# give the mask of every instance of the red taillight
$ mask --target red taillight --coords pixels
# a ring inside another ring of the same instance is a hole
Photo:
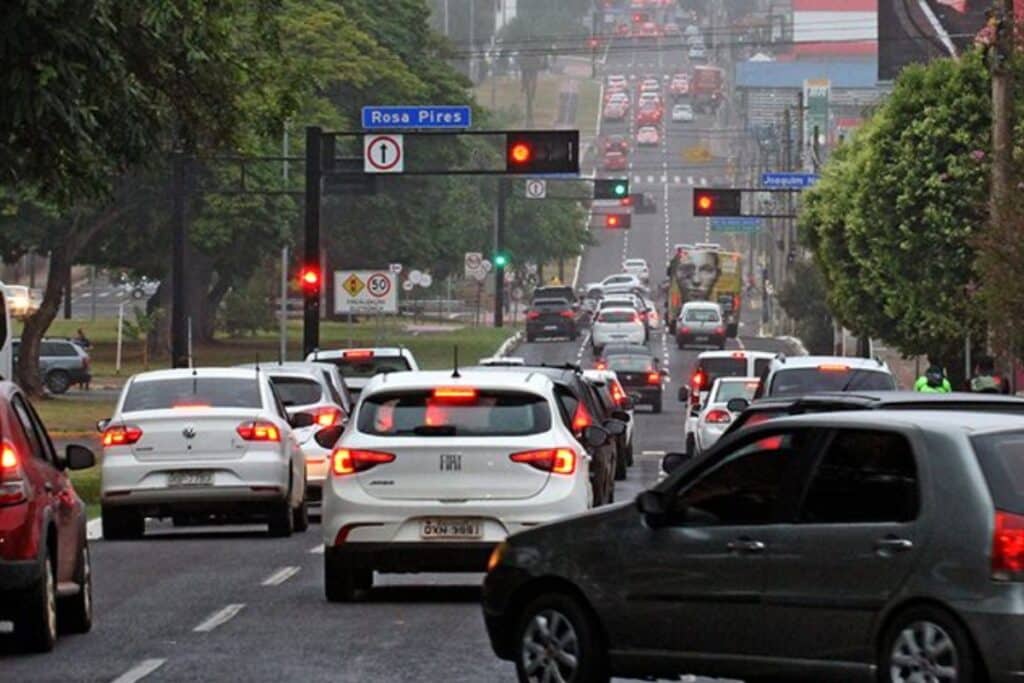
[[[731,422],[731,416],[729,412],[724,410],[716,409],[708,412],[705,418],[706,422],[714,424],[723,424]]]
[[[684,335],[689,334],[690,334],[691,331],[689,327],[684,326],[680,329],[680,333]]]
[[[578,433],[583,431],[587,427],[593,425],[593,420],[584,404],[581,402],[576,406],[572,420],[572,427],[574,431]]]
[[[565,310],[560,313],[561,317],[567,318],[570,319],[574,318],[574,313],[570,310]]]
[[[595,364],[595,369],[600,370],[607,370],[608,366],[607,362],[602,360],[598,360]]]
[[[141,429],[135,426],[121,425],[115,425],[107,428],[103,433],[101,439],[104,447],[113,447],[133,444],[139,441],[143,433]]]
[[[315,425],[322,428],[329,427],[337,424],[341,421],[342,411],[335,406],[325,406],[315,410],[313,414]]]
[[[267,421],[257,420],[250,422],[243,423],[236,427],[236,431],[243,440],[258,442],[280,442],[280,431],[274,424]]]
[[[698,390],[702,388],[704,384],[705,376],[701,371],[697,371],[692,375],[691,380],[691,386]]]
[[[725,331],[724,327],[720,326],[719,326],[714,329],[714,334],[719,335],[724,335]]]
[[[848,372],[851,368],[847,365],[841,364],[821,364],[816,368],[822,372]]]
[[[630,322],[637,323],[643,322],[642,321],[639,314],[639,313],[634,312],[633,314],[632,321]]]
[[[559,448],[555,449],[544,449],[521,452],[510,455],[510,459],[514,462],[527,464],[537,469],[563,475],[571,474],[575,471],[577,458],[574,450],[567,448]]]
[[[1001,581],[1015,581],[1024,580],[1024,516],[997,510],[995,514],[995,527],[993,539],[991,562],[992,578]]]
[[[627,396],[623,388],[617,379],[611,382],[610,388],[613,401],[619,406],[624,405],[627,399]]]
[[[661,383],[662,378],[660,372],[648,372],[647,379],[647,384],[652,385],[657,385]]]
[[[393,462],[396,458],[395,454],[368,450],[337,448],[332,454],[332,472],[336,475],[341,476],[348,475],[368,470],[378,465]]]
[[[13,445],[5,440],[0,447],[0,505],[11,505],[23,502],[27,499],[27,488],[24,480],[19,456]]]
[[[536,319],[540,317],[540,313],[537,311],[529,311],[527,314],[527,319]]]

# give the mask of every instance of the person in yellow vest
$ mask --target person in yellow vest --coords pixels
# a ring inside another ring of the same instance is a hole
[[[929,367],[923,376],[919,377],[915,383],[914,390],[918,392],[927,393],[949,393],[953,390],[951,384],[946,377],[942,367],[933,363]]]

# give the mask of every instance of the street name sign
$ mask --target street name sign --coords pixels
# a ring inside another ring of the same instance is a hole
[[[812,187],[817,181],[819,176],[813,173],[781,172],[769,172],[761,174],[761,185],[768,188],[803,189]]]
[[[726,217],[716,216],[710,218],[710,227],[712,232],[734,232],[751,233],[759,231],[761,223],[759,218],[755,217]]]
[[[464,106],[427,105],[429,106],[363,106],[362,111],[362,127],[367,130],[426,129],[459,129],[470,128],[472,121],[471,107]]]

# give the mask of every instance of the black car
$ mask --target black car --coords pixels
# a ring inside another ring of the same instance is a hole
[[[663,380],[666,372],[659,368],[657,361],[651,353],[618,354],[607,357],[607,369],[614,371],[627,394],[633,397],[634,404],[650,406],[654,413],[661,413],[662,409]]]
[[[526,314],[526,342],[532,342],[539,338],[564,337],[574,341],[578,335],[576,313],[569,301],[563,298],[543,298],[534,300]]]
[[[586,446],[591,459],[590,472],[595,506],[603,505],[614,502],[614,481],[618,451],[615,438],[626,432],[626,424],[620,419],[612,418],[602,420],[603,412],[591,388],[583,377],[579,366],[525,366],[503,367],[480,366],[475,369],[505,372],[520,371],[526,373],[541,373],[549,377],[554,383],[563,421],[580,440],[583,429],[589,426],[598,426],[608,433],[608,440],[599,447]]]
[[[889,409],[898,410],[947,410],[1002,413],[1024,415],[1024,399],[1008,396],[957,392],[941,394],[904,391],[880,391],[875,393],[857,392],[821,392],[802,396],[759,399],[751,403],[742,398],[731,400],[728,405],[730,412],[739,412],[723,434],[723,438],[744,428],[780,417],[824,412]]]
[[[592,387],[598,405],[601,410],[601,423],[611,420],[617,420],[627,423],[632,419],[629,412],[633,407],[633,401],[620,383],[616,386],[604,379],[593,378],[588,375],[586,379],[588,384]],[[627,468],[633,466],[634,460],[632,434],[628,428],[614,438],[616,445],[616,456],[615,479],[621,481],[627,479]]]

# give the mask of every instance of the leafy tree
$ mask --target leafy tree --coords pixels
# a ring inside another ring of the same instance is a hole
[[[795,262],[789,279],[779,291],[779,302],[786,313],[795,323],[797,336],[803,341],[811,354],[832,355],[834,339],[832,318],[827,305],[825,284],[820,272],[813,262],[801,259]]]

